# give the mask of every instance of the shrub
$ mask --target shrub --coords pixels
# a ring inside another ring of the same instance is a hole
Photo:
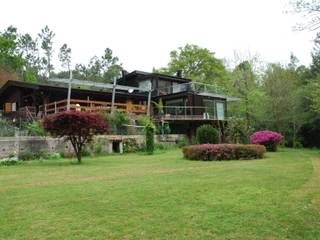
[[[22,161],[19,161],[19,159],[15,157],[8,157],[10,158],[5,158],[0,160],[0,166],[7,166],[16,165],[20,163]]]
[[[110,116],[109,114],[106,120],[109,124],[112,130],[112,133],[115,134],[121,135],[125,135],[129,132],[126,130],[128,130],[126,126],[122,126],[129,123],[130,125],[131,119],[130,117],[126,112],[116,111],[112,114]]]
[[[136,152],[140,150],[141,150],[141,146],[139,144],[136,139],[132,138],[128,138],[123,140],[123,150],[125,153]]]
[[[264,146],[260,145],[246,144],[201,144],[199,145],[193,145],[187,146],[182,148],[183,156],[190,160],[229,160],[252,159],[263,158],[266,150]]]
[[[283,136],[279,133],[271,131],[258,131],[260,132],[256,132],[250,136],[250,140],[252,144],[257,144],[264,145],[268,151],[277,151],[277,147],[279,143],[283,140]]]
[[[30,150],[25,150],[27,151],[20,152],[18,158],[19,160],[26,161],[33,160],[44,159],[48,159],[50,155],[49,153],[44,151],[40,151],[34,152]]]
[[[153,123],[148,123],[145,127],[145,136],[146,148],[146,152],[149,154],[153,154],[154,148],[154,139],[155,127]]]
[[[15,127],[13,122],[11,121],[9,121],[3,118],[0,118],[0,137],[11,137],[15,135]]]
[[[27,132],[28,130],[28,135],[35,136],[46,136],[46,133],[40,122],[36,121],[31,122],[33,123],[28,123],[26,126]]]
[[[62,112],[51,115],[44,118],[43,123],[45,130],[55,137],[66,137],[71,143],[73,147],[79,163],[81,163],[82,154],[82,150],[84,146],[88,143],[92,142],[94,135],[104,133],[107,129],[107,125],[104,120],[103,115],[97,113],[91,112],[75,112],[70,111],[66,112]]]
[[[188,138],[184,137],[179,139],[178,138],[177,143],[178,147],[181,148],[186,146],[190,143],[189,142]]]
[[[203,125],[198,128],[197,129],[196,134],[196,138],[198,143],[201,144],[209,143],[214,144],[219,142],[219,134],[218,130],[213,127],[213,126],[206,124],[207,125]]]

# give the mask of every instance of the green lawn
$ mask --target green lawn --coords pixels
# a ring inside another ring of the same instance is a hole
[[[277,153],[268,153],[265,159],[244,161],[203,162],[183,160],[180,150],[174,150],[149,156],[141,154],[113,155],[93,158],[85,158],[82,165],[70,164],[70,160],[29,161],[17,166],[0,167],[0,239],[117,239],[320,239],[320,151],[282,149]]]

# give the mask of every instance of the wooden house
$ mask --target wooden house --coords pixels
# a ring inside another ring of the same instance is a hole
[[[126,111],[134,117],[147,113],[147,108],[148,94],[147,89],[151,87],[151,99],[153,103],[151,109],[151,117],[157,122],[169,122],[172,133],[190,133],[194,132],[196,127],[205,123],[218,124],[224,124],[227,118],[227,101],[233,99],[208,89],[210,86],[195,83],[190,79],[182,77],[179,73],[175,76],[138,71],[125,74],[117,80],[117,84],[141,89],[141,91],[128,92],[128,91],[116,91],[115,108],[120,111]],[[35,118],[40,118],[46,115],[67,110],[67,96],[68,90],[67,86],[63,86],[51,83],[30,83],[19,81],[13,81],[9,80],[0,90],[0,105],[3,116],[10,117],[23,117],[31,120]],[[70,104],[70,110],[81,111],[89,111],[110,112],[111,108],[112,92],[107,90],[93,89],[73,86]],[[159,105],[162,100],[163,106]]]

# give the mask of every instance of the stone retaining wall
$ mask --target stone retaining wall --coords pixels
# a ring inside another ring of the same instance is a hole
[[[0,159],[15,155],[16,156],[19,152],[22,153],[32,152],[33,153],[41,152],[56,153],[54,152],[63,153],[72,153],[73,151],[72,145],[62,139],[47,137],[31,137],[22,136],[18,137],[0,137]],[[132,138],[136,140],[138,144],[143,144],[144,140],[144,135],[102,135],[95,137],[101,142],[101,146],[102,152],[108,153],[112,153],[114,148],[113,143],[119,144],[119,152],[122,153],[123,149],[122,141],[125,139]],[[164,143],[170,145],[175,145],[179,139],[184,138],[184,135],[172,134],[166,135],[156,135],[154,141]]]

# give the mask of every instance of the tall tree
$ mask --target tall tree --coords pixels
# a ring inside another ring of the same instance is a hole
[[[88,65],[80,64],[76,64],[75,71],[75,77],[80,79],[84,79],[92,81],[107,82],[112,82],[114,78],[118,78],[121,76],[121,72],[122,68],[121,63],[119,63],[119,61],[118,57],[113,56],[113,53],[111,49],[107,48],[106,48],[103,55],[100,57],[95,56],[90,59],[90,61]]]
[[[265,104],[266,108],[266,124],[269,128],[280,132],[285,135],[289,145],[294,145],[296,141],[296,136],[303,122],[304,110],[300,108],[301,96],[299,85],[299,77],[296,71],[289,67],[282,66],[279,64],[271,64],[265,74],[264,83],[264,87],[267,97]]]
[[[214,53],[205,48],[202,48],[196,45],[187,44],[183,47],[180,47],[176,50],[170,52],[170,61],[167,67],[159,69],[156,69],[153,71],[170,74],[175,74],[179,71],[182,71],[183,76],[194,79],[196,81],[216,85],[224,90],[228,90],[228,75],[225,67],[222,61],[216,58]]]
[[[248,137],[251,132],[252,128],[257,125],[257,120],[258,122],[261,115],[260,111],[264,96],[259,85],[257,80],[257,76],[253,69],[252,64],[249,60],[245,60],[238,64],[232,72],[231,75],[232,91],[231,91],[233,95],[237,96],[241,99],[236,102],[232,108],[235,116],[244,117],[245,121],[245,127],[244,131]]]
[[[59,55],[58,56],[61,63],[62,67],[66,68],[68,71],[69,73],[71,69],[71,48],[68,47],[67,44],[63,44],[61,48],[60,49]]]
[[[45,26],[38,35],[41,41],[41,48],[42,48],[44,52],[44,56],[42,59],[42,63],[44,66],[45,70],[45,74],[49,79],[51,71],[54,69],[52,64],[53,46],[53,41],[52,41],[55,36],[55,34],[54,32],[50,30],[48,26]]]
[[[0,70],[11,71],[17,72],[20,73],[24,64],[24,60],[20,53],[18,49],[17,42],[17,37],[18,37],[16,28],[12,26],[9,26],[4,32],[0,33]]]
[[[23,76],[24,81],[37,82],[38,80],[38,76],[41,69],[40,63],[41,63],[39,55],[39,52],[37,39],[33,39],[30,34],[26,33],[28,34],[21,35],[18,40],[18,43],[19,49],[23,57],[26,61],[25,64],[25,68]]]

